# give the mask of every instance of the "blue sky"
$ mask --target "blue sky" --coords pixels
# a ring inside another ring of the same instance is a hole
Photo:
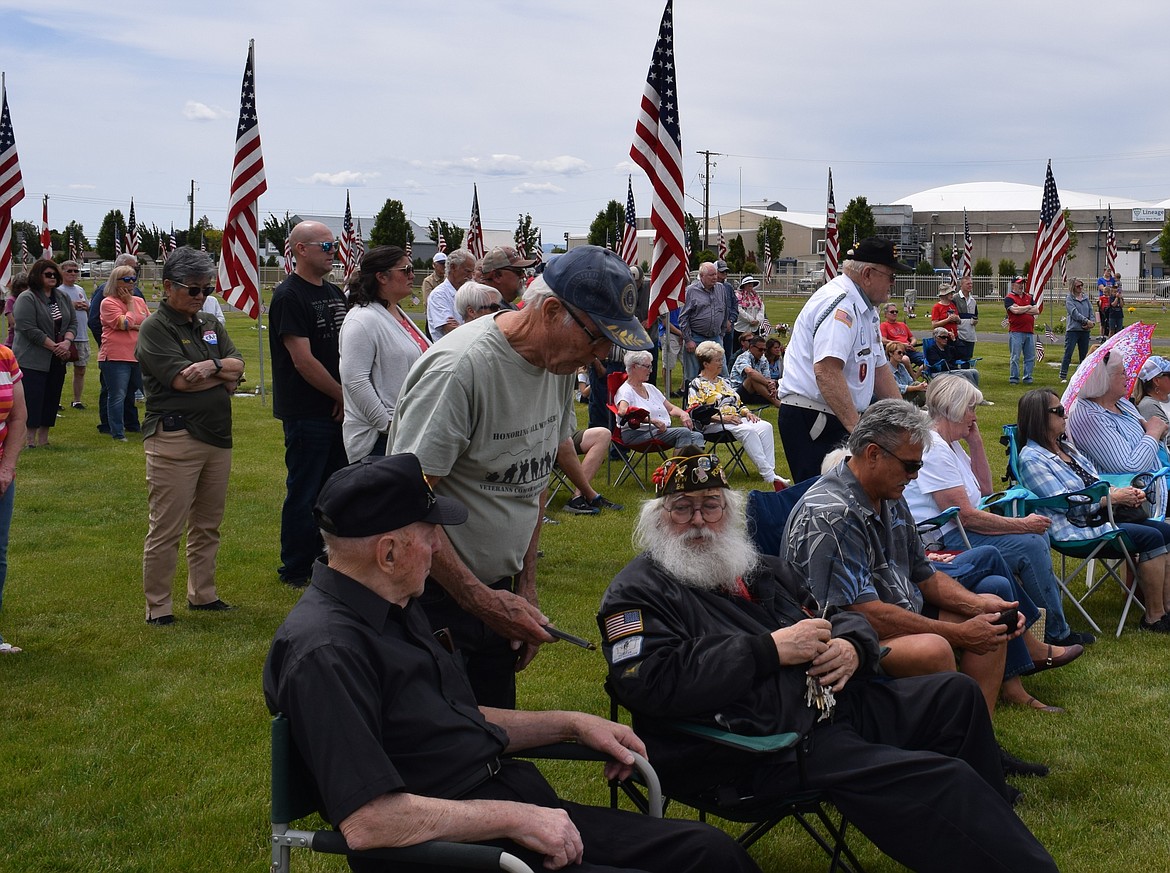
[[[486,227],[511,228],[519,213],[530,212],[548,243],[584,229],[609,199],[622,200],[630,171],[640,215],[650,209],[649,181],[628,159],[634,119],[662,8],[661,0],[374,2],[211,2],[171,11],[171,4],[43,0],[34,5],[0,0],[0,50],[26,190],[14,218],[40,222],[40,194],[50,194],[50,223],[58,228],[75,218],[93,237],[104,214],[135,199],[139,221],[185,227],[190,180],[196,180],[196,212],[223,226],[242,71],[249,38],[256,39],[257,100],[268,184],[261,212],[342,213],[348,186],[356,214],[369,217],[394,196],[420,224],[435,216],[465,226],[476,181]],[[688,210],[701,215],[701,148],[719,152],[712,182],[712,211],[767,197],[800,212],[823,210],[826,170],[832,164],[839,208],[858,193],[884,203],[936,185],[995,180],[1041,184],[1049,157],[1059,186],[1109,197],[1160,202],[1170,197],[1170,116],[1160,109],[1163,47],[1170,11],[1149,2],[1018,2],[861,4],[762,0],[675,0],[676,47]]]

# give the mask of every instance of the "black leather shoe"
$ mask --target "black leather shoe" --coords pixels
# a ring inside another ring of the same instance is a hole
[[[1078,645],[1087,646],[1092,644],[1096,641],[1096,637],[1092,634],[1087,632],[1079,632],[1070,630],[1069,634],[1062,638],[1048,641],[1050,644],[1063,647],[1068,647],[1074,645]]]
[[[1045,764],[1023,761],[1000,747],[1001,764],[1005,776],[1032,776],[1043,777],[1048,775],[1049,769]]]
[[[175,623],[175,619],[173,615],[169,614],[146,619],[147,624],[155,626],[166,626]]]
[[[188,601],[189,609],[197,611],[227,611],[239,608],[229,604],[222,600],[217,598],[216,600],[206,604],[194,604]]]
[[[309,585],[311,580],[309,578],[299,579],[291,579],[280,577],[280,581],[287,586],[294,589],[304,589]]]

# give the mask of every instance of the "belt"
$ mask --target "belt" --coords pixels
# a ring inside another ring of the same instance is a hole
[[[501,769],[501,762],[497,756],[472,770],[468,777],[458,784],[450,796],[457,798],[462,797],[484,783],[495,777]]]
[[[784,394],[779,397],[781,405],[787,405],[816,411],[831,416],[836,417],[834,412],[826,403],[795,394]]]

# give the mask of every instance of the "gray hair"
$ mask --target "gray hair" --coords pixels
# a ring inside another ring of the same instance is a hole
[[[641,350],[626,351],[623,359],[624,365],[628,371],[632,365],[651,365],[653,358],[649,351]]]
[[[488,306],[495,301],[502,301],[499,291],[491,286],[467,280],[457,291],[454,300],[455,310],[462,319],[468,310],[472,310],[478,315],[480,309]]]
[[[71,259],[60,262],[58,266],[62,269],[68,266],[71,266],[80,268],[80,264],[76,261]]]
[[[216,270],[215,264],[211,257],[208,253],[193,249],[189,246],[184,246],[177,249],[168,257],[163,266],[162,279],[191,285],[194,280],[200,280],[215,276]]]
[[[904,437],[912,444],[925,446],[929,444],[931,431],[930,419],[927,414],[908,402],[900,399],[884,399],[873,404],[864,411],[849,437],[847,445],[851,456],[859,456],[867,445],[876,444],[888,450]]]
[[[705,363],[713,359],[717,356],[725,356],[725,350],[721,344],[711,340],[706,340],[699,344],[695,350],[694,354],[696,358]]]
[[[1109,360],[1100,362],[1092,369],[1082,385],[1079,393],[1082,398],[1094,400],[1108,392],[1111,378],[1111,371],[1124,368],[1124,362],[1120,354],[1115,353],[1110,356]]]
[[[665,510],[665,497],[654,497],[643,502],[632,535],[632,542],[636,551],[640,553],[647,551],[658,534],[656,519],[659,513]],[[725,504],[724,517],[741,526],[746,524],[746,512],[747,496],[745,492],[737,491],[731,488],[723,487],[721,493]]]
[[[468,249],[459,249],[447,254],[447,270],[454,266],[459,266],[473,269],[476,261],[475,257]]]
[[[124,253],[117,256],[114,263],[114,267],[123,266],[132,266],[137,268],[139,262],[137,255],[129,253]]]
[[[967,379],[954,376],[936,377],[930,384],[926,393],[926,408],[932,419],[936,421],[960,422],[967,412],[983,401],[982,391]]]

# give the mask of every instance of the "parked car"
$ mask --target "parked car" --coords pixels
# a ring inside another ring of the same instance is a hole
[[[1157,298],[1170,298],[1170,280],[1164,280],[1159,282],[1155,285],[1154,296]]]
[[[941,282],[950,282],[952,277],[951,269],[947,268],[934,268],[933,272],[936,278]]]
[[[812,270],[799,280],[797,284],[800,291],[813,291],[825,284],[825,273],[824,269]]]

